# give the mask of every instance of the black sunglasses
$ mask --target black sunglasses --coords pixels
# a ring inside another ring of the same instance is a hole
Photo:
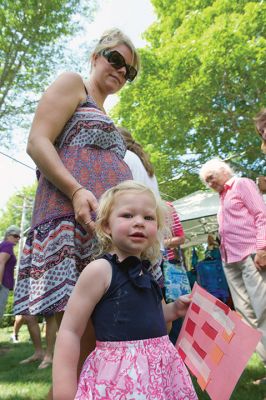
[[[131,82],[134,80],[137,74],[137,70],[132,66],[128,64],[125,63],[125,59],[124,58],[118,51],[114,50],[105,50],[100,54],[117,70],[123,67],[127,68],[126,69],[125,79]]]
[[[20,239],[20,235],[14,234],[12,234],[13,237],[17,239]]]

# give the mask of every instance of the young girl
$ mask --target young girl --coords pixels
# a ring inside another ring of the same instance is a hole
[[[160,288],[147,270],[149,263],[147,259],[152,261],[158,257],[164,226],[164,208],[151,190],[139,183],[132,181],[126,181],[109,190],[101,197],[96,224],[96,233],[100,243],[102,256],[88,265],[81,274],[70,298],[58,335],[55,349],[53,378],[54,388],[54,400],[115,400],[122,399],[126,400],[149,399],[160,400],[197,399],[190,377],[177,351],[169,340],[165,323],[185,315],[190,300],[184,295],[172,303],[162,306],[162,297]],[[79,383],[77,381],[77,369],[80,347],[80,340],[90,316],[92,317],[97,339],[96,349],[90,354],[84,364]]]

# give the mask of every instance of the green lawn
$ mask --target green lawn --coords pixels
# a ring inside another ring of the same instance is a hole
[[[14,344],[9,340],[12,330],[11,328],[4,328],[0,329],[0,400],[44,400],[49,390],[51,382],[51,366],[43,370],[38,370],[39,361],[25,365],[20,365],[18,362],[30,356],[33,352],[33,346],[29,339],[28,331],[26,326],[22,326],[20,333],[21,342]]]
[[[9,339],[12,329],[10,328],[4,328],[0,329],[0,400],[44,400],[49,389],[51,381],[51,367],[44,370],[38,370],[38,362],[26,365],[19,365],[19,361],[31,355],[33,351],[33,347],[29,340],[29,336],[26,326],[23,326],[20,334],[21,342],[16,344],[11,343]],[[266,373],[262,363],[257,355],[253,355],[249,363],[241,377],[230,400],[266,400],[266,384],[256,385],[253,382],[265,376]],[[199,400],[209,400],[209,396],[201,391],[194,379],[194,383],[198,394]]]

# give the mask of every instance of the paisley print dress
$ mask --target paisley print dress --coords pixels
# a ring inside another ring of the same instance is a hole
[[[37,314],[50,315],[64,310],[69,297],[81,271],[90,261],[95,240],[92,234],[86,232],[75,220],[71,201],[40,173],[33,214],[31,228],[28,234],[21,260],[15,294],[14,310],[15,314]],[[87,96],[86,101],[81,103],[60,134],[55,144],[59,156],[65,166],[82,186],[87,187],[98,199],[105,190],[127,179],[132,179],[132,174],[123,159],[126,151],[124,141],[110,118],[101,111],[91,97]]]

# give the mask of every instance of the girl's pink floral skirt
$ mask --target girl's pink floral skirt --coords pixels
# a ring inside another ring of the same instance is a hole
[[[184,364],[177,351],[167,336],[157,338],[124,342],[97,342],[95,350],[89,355],[84,364],[81,374],[75,400],[177,400],[195,400],[197,397],[188,372]]]

